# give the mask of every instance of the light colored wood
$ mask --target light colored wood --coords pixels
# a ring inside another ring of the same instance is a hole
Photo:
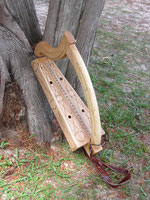
[[[34,51],[35,55],[39,57],[46,56],[55,61],[55,60],[59,60],[65,58],[66,56],[66,52],[68,48],[71,44],[75,44],[76,42],[76,41],[70,32],[65,32],[65,33],[59,46],[55,48],[52,48],[46,41],[42,41],[37,44]]]
[[[88,133],[89,138],[89,142],[83,145],[87,153],[90,154],[90,146],[91,146],[93,154],[94,154],[102,150],[101,142],[101,138],[104,133],[104,131],[101,126],[98,106],[95,93],[92,84],[91,80],[84,62],[74,43],[75,43],[75,40],[71,33],[67,32],[66,32],[61,43],[58,48],[53,48],[47,43],[43,42],[38,44],[35,49],[35,55],[38,56],[46,56],[53,60],[58,60],[67,56],[71,62],[77,74],[82,86],[85,96],[87,103],[88,109],[89,115],[88,113],[89,118],[88,122],[87,127],[91,127],[89,131],[86,130],[83,134]],[[63,118],[63,112],[62,115],[61,120],[58,120],[65,135],[65,131],[67,132],[66,136],[68,141],[69,142],[71,135],[73,135],[70,131],[72,131],[68,128],[62,126],[67,126],[66,122],[61,123],[61,122]],[[59,115],[60,111],[55,114],[58,119]],[[69,143],[72,149],[76,149],[80,147],[78,147],[72,148],[71,143],[71,142]],[[53,100],[56,99],[56,95],[53,95]],[[78,112],[78,105],[76,105],[76,109]],[[43,80],[40,84],[45,84]],[[63,92],[61,92],[60,95],[63,96]],[[78,95],[76,94],[76,98],[79,98]],[[46,95],[48,99],[48,91]],[[64,97],[64,101],[66,101],[66,97]],[[68,107],[70,106],[70,102],[69,101]],[[77,103],[73,102],[74,106]],[[88,126],[89,123],[92,127]],[[79,120],[81,124],[81,119]],[[69,133],[70,132],[70,137],[69,135],[68,137]],[[38,76],[40,76],[40,72]],[[59,106],[59,104],[56,105]]]
[[[79,148],[90,142],[91,129],[90,122],[90,118],[88,109],[77,94],[76,93],[72,87],[57,67],[54,62],[49,59],[50,58],[42,57],[42,58],[34,59],[36,60],[32,61],[32,66],[37,77],[47,98],[54,113],[62,129],[71,148],[73,152],[74,151]]]
[[[73,44],[74,45],[70,45],[66,53],[74,68],[77,74],[82,86],[86,99],[88,107],[91,120],[92,135],[91,138],[91,146],[94,154],[98,152],[102,149],[101,144],[101,137],[104,133],[101,126],[100,119],[99,111],[95,93],[93,88],[91,80],[89,74],[82,58],[77,49],[75,45]],[[89,154],[89,145],[88,145],[84,147]]]
[[[58,46],[65,31],[68,30],[74,35],[77,40],[77,47],[80,53],[84,59],[86,66],[88,66],[91,50],[93,46],[95,35],[99,21],[100,17],[104,4],[105,0],[49,0],[49,8],[47,20],[43,39],[53,46]],[[78,79],[71,64],[69,64],[68,59],[64,59],[59,61],[57,65],[64,74],[67,79],[76,90],[78,94],[83,95],[82,89]]]

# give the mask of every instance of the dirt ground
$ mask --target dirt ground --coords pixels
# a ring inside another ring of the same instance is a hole
[[[150,31],[150,4],[149,0],[124,0],[120,2],[119,0],[107,0],[105,4],[105,6],[100,19],[100,23],[104,20],[111,20],[113,24],[116,29],[117,34],[121,34],[121,27],[125,25],[128,26],[135,28],[133,29],[135,30],[131,33],[136,37],[136,33],[139,32],[146,32]],[[20,119],[25,119],[25,106],[22,99],[21,94],[19,95],[15,94],[16,84],[9,83],[8,82],[8,86],[6,89],[5,99],[11,99],[11,101],[7,102],[6,103],[5,115],[1,121],[0,125],[1,124],[8,128],[9,124],[11,127],[16,125]],[[43,0],[35,0],[35,5],[40,24],[42,32],[44,30],[45,25],[46,21],[46,17],[48,12],[48,6],[49,4],[47,0],[41,1]],[[136,68],[137,69],[141,69],[144,71],[150,71],[150,63],[146,63],[146,65],[144,64],[140,66],[131,66]],[[106,30],[110,31],[110,27],[106,25],[105,30]],[[144,80],[144,84],[149,85],[149,80],[148,82]],[[0,134],[1,135],[3,135],[3,129]],[[149,139],[148,141],[148,145],[150,143]],[[11,130],[7,131],[11,133]],[[93,45],[96,46],[96,43]],[[143,39],[145,38],[141,38],[141,40]]]
[[[132,27],[132,34],[135,39],[137,34],[142,32],[145,34],[150,31],[150,0],[106,0],[106,4],[100,19],[99,30],[101,27],[101,21],[111,21],[113,27],[118,35],[122,35],[121,29],[125,24],[127,28],[128,27]],[[25,143],[27,143],[27,148],[29,148],[28,144],[29,140],[24,138],[30,134],[25,130],[25,135],[22,134],[24,130],[27,126],[25,122],[25,105],[22,98],[18,88],[15,83],[10,87],[9,83],[6,89],[5,100],[5,110],[6,108],[5,116],[0,123],[0,140],[6,141],[6,138],[10,138],[10,140],[14,142],[8,153],[10,154],[14,154],[13,147],[26,148]],[[97,191],[101,191],[96,194],[96,199],[112,200],[123,199],[141,199],[136,197],[128,197],[128,195],[124,193],[120,190],[109,189],[102,185],[97,185]],[[48,10],[48,5],[49,5],[47,0],[35,0],[35,5],[39,20],[42,32],[44,28],[46,22],[46,18]],[[139,65],[132,66],[135,70],[139,69],[145,72],[150,73],[150,63],[143,62],[143,64]],[[150,144],[150,138],[146,135],[140,139],[148,146]],[[64,168],[70,166],[71,170],[73,167],[70,160],[69,164],[65,161],[61,167]],[[143,78],[143,83],[145,87],[149,87],[150,81]],[[76,178],[84,175],[82,167],[77,173]],[[92,172],[92,168],[87,165],[85,167],[87,171],[92,174],[96,172]],[[53,128],[57,131],[57,124],[54,120]],[[105,24],[105,30],[111,31],[111,28]],[[56,185],[56,182],[50,179],[50,183]],[[53,149],[56,152],[60,148],[58,147]],[[140,40],[144,40],[144,36],[141,36]],[[20,149],[20,154],[25,151]],[[96,41],[93,47],[97,47]],[[7,199],[3,195],[1,199]],[[90,185],[90,183],[87,183],[87,187]],[[56,153],[56,157],[60,157]],[[146,200],[150,197],[145,197]],[[141,166],[137,164],[139,168]],[[55,132],[55,133],[57,137],[57,133]],[[9,98],[9,101],[6,100]]]
[[[132,27],[134,31],[132,31],[132,33],[136,40],[136,35],[139,31],[144,33],[150,31],[150,4],[149,0],[125,0],[121,1],[117,0],[107,0],[99,22],[101,25],[101,21],[105,20],[106,21],[111,21],[117,34],[121,36],[121,29],[124,25],[127,27]],[[49,5],[48,0],[35,0],[35,5],[40,24],[42,32],[44,31],[45,24],[48,11],[48,7]],[[136,69],[134,70],[139,70],[139,69],[144,71],[150,73],[150,63],[143,64],[133,66],[131,67]],[[18,107],[21,109],[18,109],[18,113],[12,114],[10,114],[16,117],[13,121],[16,123],[18,122],[15,120],[17,117],[15,116],[20,116],[22,118],[25,114],[25,106],[21,107]],[[149,87],[150,82],[144,79],[143,80],[143,85],[144,83],[146,87]],[[144,140],[147,145],[149,145],[150,143],[150,138],[146,137]],[[105,30],[111,31],[111,27],[108,25],[109,26],[105,26]],[[140,38],[142,39],[140,40],[144,40],[144,36]],[[101,29],[101,27],[99,24],[99,29]],[[95,47],[96,45],[96,41],[94,45]],[[9,117],[12,122],[12,118]],[[12,110],[12,107],[11,109],[8,110]],[[149,55],[150,57],[150,52]]]
[[[107,1],[106,2],[105,7],[103,12],[102,17],[105,18],[111,19],[113,23],[119,26],[123,26],[124,24],[128,26],[128,25],[134,28],[135,32],[141,31],[139,32],[149,31],[150,29],[150,4],[149,0],[121,0],[123,1],[115,0],[109,1],[111,0]]]

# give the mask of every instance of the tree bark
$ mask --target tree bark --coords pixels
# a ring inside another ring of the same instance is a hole
[[[21,90],[26,104],[27,110],[27,119],[30,133],[33,133],[37,139],[41,142],[51,142],[51,127],[50,122],[52,119],[52,113],[46,99],[38,82],[35,76],[31,66],[31,61],[33,58],[33,53],[32,49],[30,45],[37,42],[41,39],[41,33],[39,27],[38,22],[32,0],[14,0],[13,3],[8,0],[1,0],[0,3],[0,71],[1,75],[0,96],[0,111],[2,111],[2,104],[4,93],[5,88],[5,84],[9,77],[17,82]]]
[[[43,39],[45,40],[54,47],[58,46],[66,30],[69,31],[75,36],[79,25],[80,19],[83,9],[83,4],[84,0],[50,0],[49,5],[48,17],[47,18],[45,30]],[[65,59],[61,61],[56,62],[58,63],[57,64],[64,75],[65,75],[67,69],[68,63],[68,59]]]
[[[38,19],[36,15],[35,8],[33,0],[3,0],[5,7],[8,11],[9,13],[18,25],[25,35],[30,44],[32,45],[36,43],[41,40],[42,40],[42,36],[40,28],[38,21]]]
[[[89,62],[89,59],[94,40],[100,15],[102,11],[104,6],[105,0],[50,0],[49,9],[44,36],[44,40],[48,41],[52,46],[57,46],[59,43],[63,35],[66,30],[70,31],[74,35],[77,40],[77,46],[86,65],[87,66]],[[77,76],[75,76],[75,72],[71,65],[67,59],[61,61],[59,60],[58,65],[60,69],[74,88],[81,97],[83,94],[81,86]]]
[[[27,119],[30,133],[33,133],[40,142],[50,142],[51,138],[51,121],[53,116],[50,107],[34,74],[31,65],[31,60],[34,58],[31,46],[42,39],[42,35],[40,29],[34,6],[33,0],[0,0],[0,113],[1,115],[5,87],[5,83],[9,80],[16,81],[21,89],[27,108]],[[63,35],[66,30],[71,31],[77,39],[77,45],[86,65],[88,65],[91,49],[94,41],[95,33],[97,28],[98,20],[103,8],[105,0],[50,0],[49,9],[43,40],[47,40],[54,47],[58,45]],[[58,63],[61,70],[78,93],[81,95],[82,93],[81,87],[73,69],[66,58]]]

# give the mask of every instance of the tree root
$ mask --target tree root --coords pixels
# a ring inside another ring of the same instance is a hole
[[[5,87],[4,86],[7,79],[6,68],[8,72],[9,70],[10,77],[12,81],[15,80],[18,84],[22,92],[23,97],[27,108],[27,117],[28,125],[30,133],[35,135],[36,139],[41,142],[51,142],[51,121],[53,116],[50,107],[44,94],[35,76],[31,66],[31,61],[33,58],[33,53],[30,48],[28,48],[12,33],[6,28],[0,26],[0,59],[1,57],[0,63],[0,70],[2,75],[1,82],[1,97],[0,101],[1,105],[3,100],[4,92]],[[5,70],[6,75],[2,72]],[[4,64],[3,60],[5,62],[5,66]]]

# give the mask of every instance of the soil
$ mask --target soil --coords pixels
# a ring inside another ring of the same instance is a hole
[[[26,108],[22,96],[21,92],[16,83],[7,83],[4,100],[4,107],[2,115],[0,117],[0,142],[8,140],[11,144],[10,149],[14,147],[20,148],[24,147],[30,143],[29,139],[29,134],[27,130],[26,117]],[[149,0],[107,0],[100,21],[101,23],[101,19],[111,19],[112,23],[116,24],[118,33],[119,31],[118,27],[126,25],[134,28],[135,32],[132,33],[150,31],[150,4]],[[44,31],[48,9],[49,2],[40,0],[35,0],[35,5],[39,20],[42,32]],[[109,191],[102,186],[100,184],[97,189],[102,192],[97,194],[97,199],[125,199],[128,197],[121,192],[111,189]],[[54,119],[53,123],[54,135],[59,138],[60,136],[57,131],[59,127],[59,133],[61,132],[56,119]],[[62,163],[61,170],[65,167],[69,168],[70,171],[74,167],[69,163]],[[144,71],[147,70],[147,66],[140,66]],[[81,176],[83,173],[79,171],[77,175]],[[142,139],[140,140],[147,140],[147,138]],[[107,28],[109,31],[109,26]]]
[[[102,14],[102,18],[106,18],[111,19],[111,21],[115,24],[121,26],[119,27],[126,25],[134,28],[135,32],[142,32],[149,31],[150,29],[150,4],[149,0],[121,0],[123,1],[115,0],[110,0],[106,1],[105,7]]]
[[[150,5],[149,0],[124,0],[120,2],[119,0],[108,0],[105,5],[100,21],[104,19],[104,20],[111,19],[112,23],[117,27],[117,33],[119,30],[118,26],[119,27],[123,26],[124,24],[127,26],[134,27],[134,29],[135,33],[139,31],[142,32],[149,31],[150,29]],[[16,83],[15,83],[9,82],[11,83],[7,83],[6,88],[4,100],[4,107],[3,112],[0,117],[0,139],[11,137],[15,137],[15,133],[17,136],[17,129],[18,125],[22,124],[23,128],[27,127],[26,120],[26,109],[25,104],[23,100],[21,92]],[[35,6],[39,21],[42,32],[44,31],[48,9],[49,4],[48,1],[36,0],[35,1]],[[137,67],[141,67],[144,71],[149,70],[145,65],[143,65]],[[7,133],[11,133],[11,129],[13,134],[9,134]],[[55,121],[54,126],[56,126],[56,122]],[[109,29],[109,26],[106,28]]]

